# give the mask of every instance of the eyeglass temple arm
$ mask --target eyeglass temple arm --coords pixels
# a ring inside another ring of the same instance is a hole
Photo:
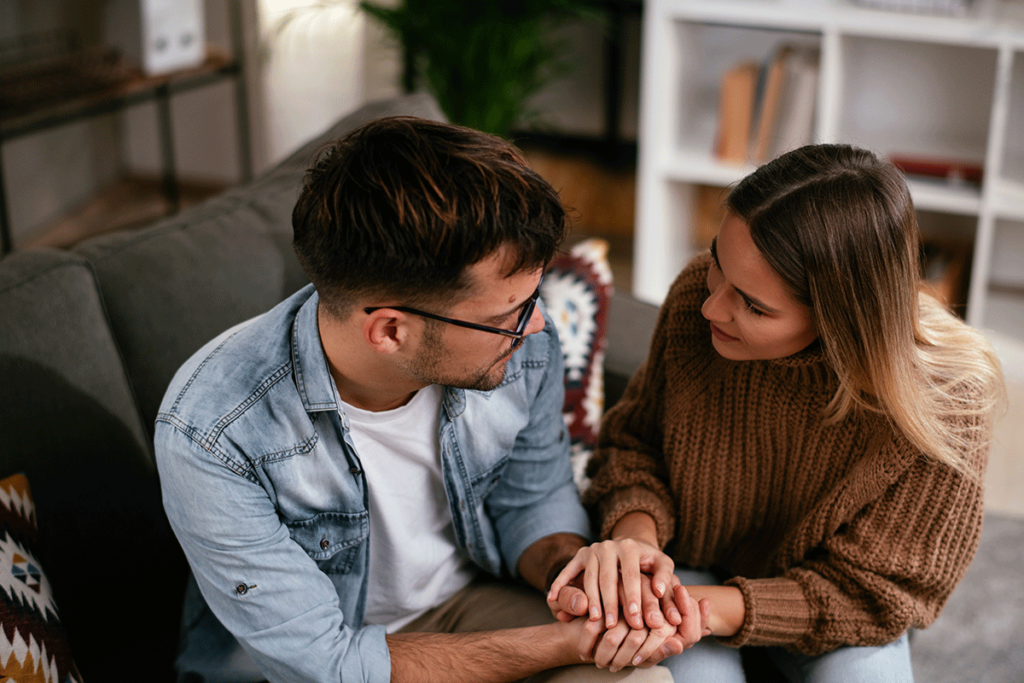
[[[461,327],[503,335],[515,339],[522,339],[524,334],[498,328],[448,318],[438,315],[403,306],[381,306],[377,307],[368,307],[363,310],[368,314],[385,308],[421,316]]]

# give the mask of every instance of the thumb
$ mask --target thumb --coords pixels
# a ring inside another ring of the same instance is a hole
[[[574,616],[581,616],[589,614],[589,604],[585,592],[578,588],[570,585],[562,587],[558,594],[556,602],[557,606],[563,611]]]

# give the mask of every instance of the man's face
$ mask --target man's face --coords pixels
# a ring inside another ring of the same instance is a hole
[[[437,321],[427,321],[418,352],[406,369],[413,378],[426,384],[439,384],[467,389],[486,391],[496,388],[504,378],[506,365],[513,352],[511,337],[457,326]],[[469,268],[470,293],[443,313],[446,317],[507,330],[514,330],[524,307],[538,287],[543,269],[520,273],[506,277],[508,252],[502,248]],[[539,310],[535,309],[525,330],[526,336],[543,330],[544,320]]]

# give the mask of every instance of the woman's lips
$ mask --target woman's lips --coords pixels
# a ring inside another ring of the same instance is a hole
[[[727,342],[737,341],[738,338],[729,335],[724,332],[717,326],[713,323],[710,323],[710,327],[713,335],[718,339],[722,341]]]

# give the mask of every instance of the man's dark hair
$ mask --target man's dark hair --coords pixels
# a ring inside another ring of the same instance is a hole
[[[505,245],[510,248],[509,275],[546,265],[566,235],[566,218],[558,196],[551,186],[530,168],[517,148],[500,138],[467,128],[411,117],[392,117],[375,120],[358,128],[326,147],[306,175],[302,191],[293,212],[294,248],[303,267],[330,313],[343,318],[356,297],[380,296],[380,304],[411,305],[451,300],[468,287],[465,270]]]

